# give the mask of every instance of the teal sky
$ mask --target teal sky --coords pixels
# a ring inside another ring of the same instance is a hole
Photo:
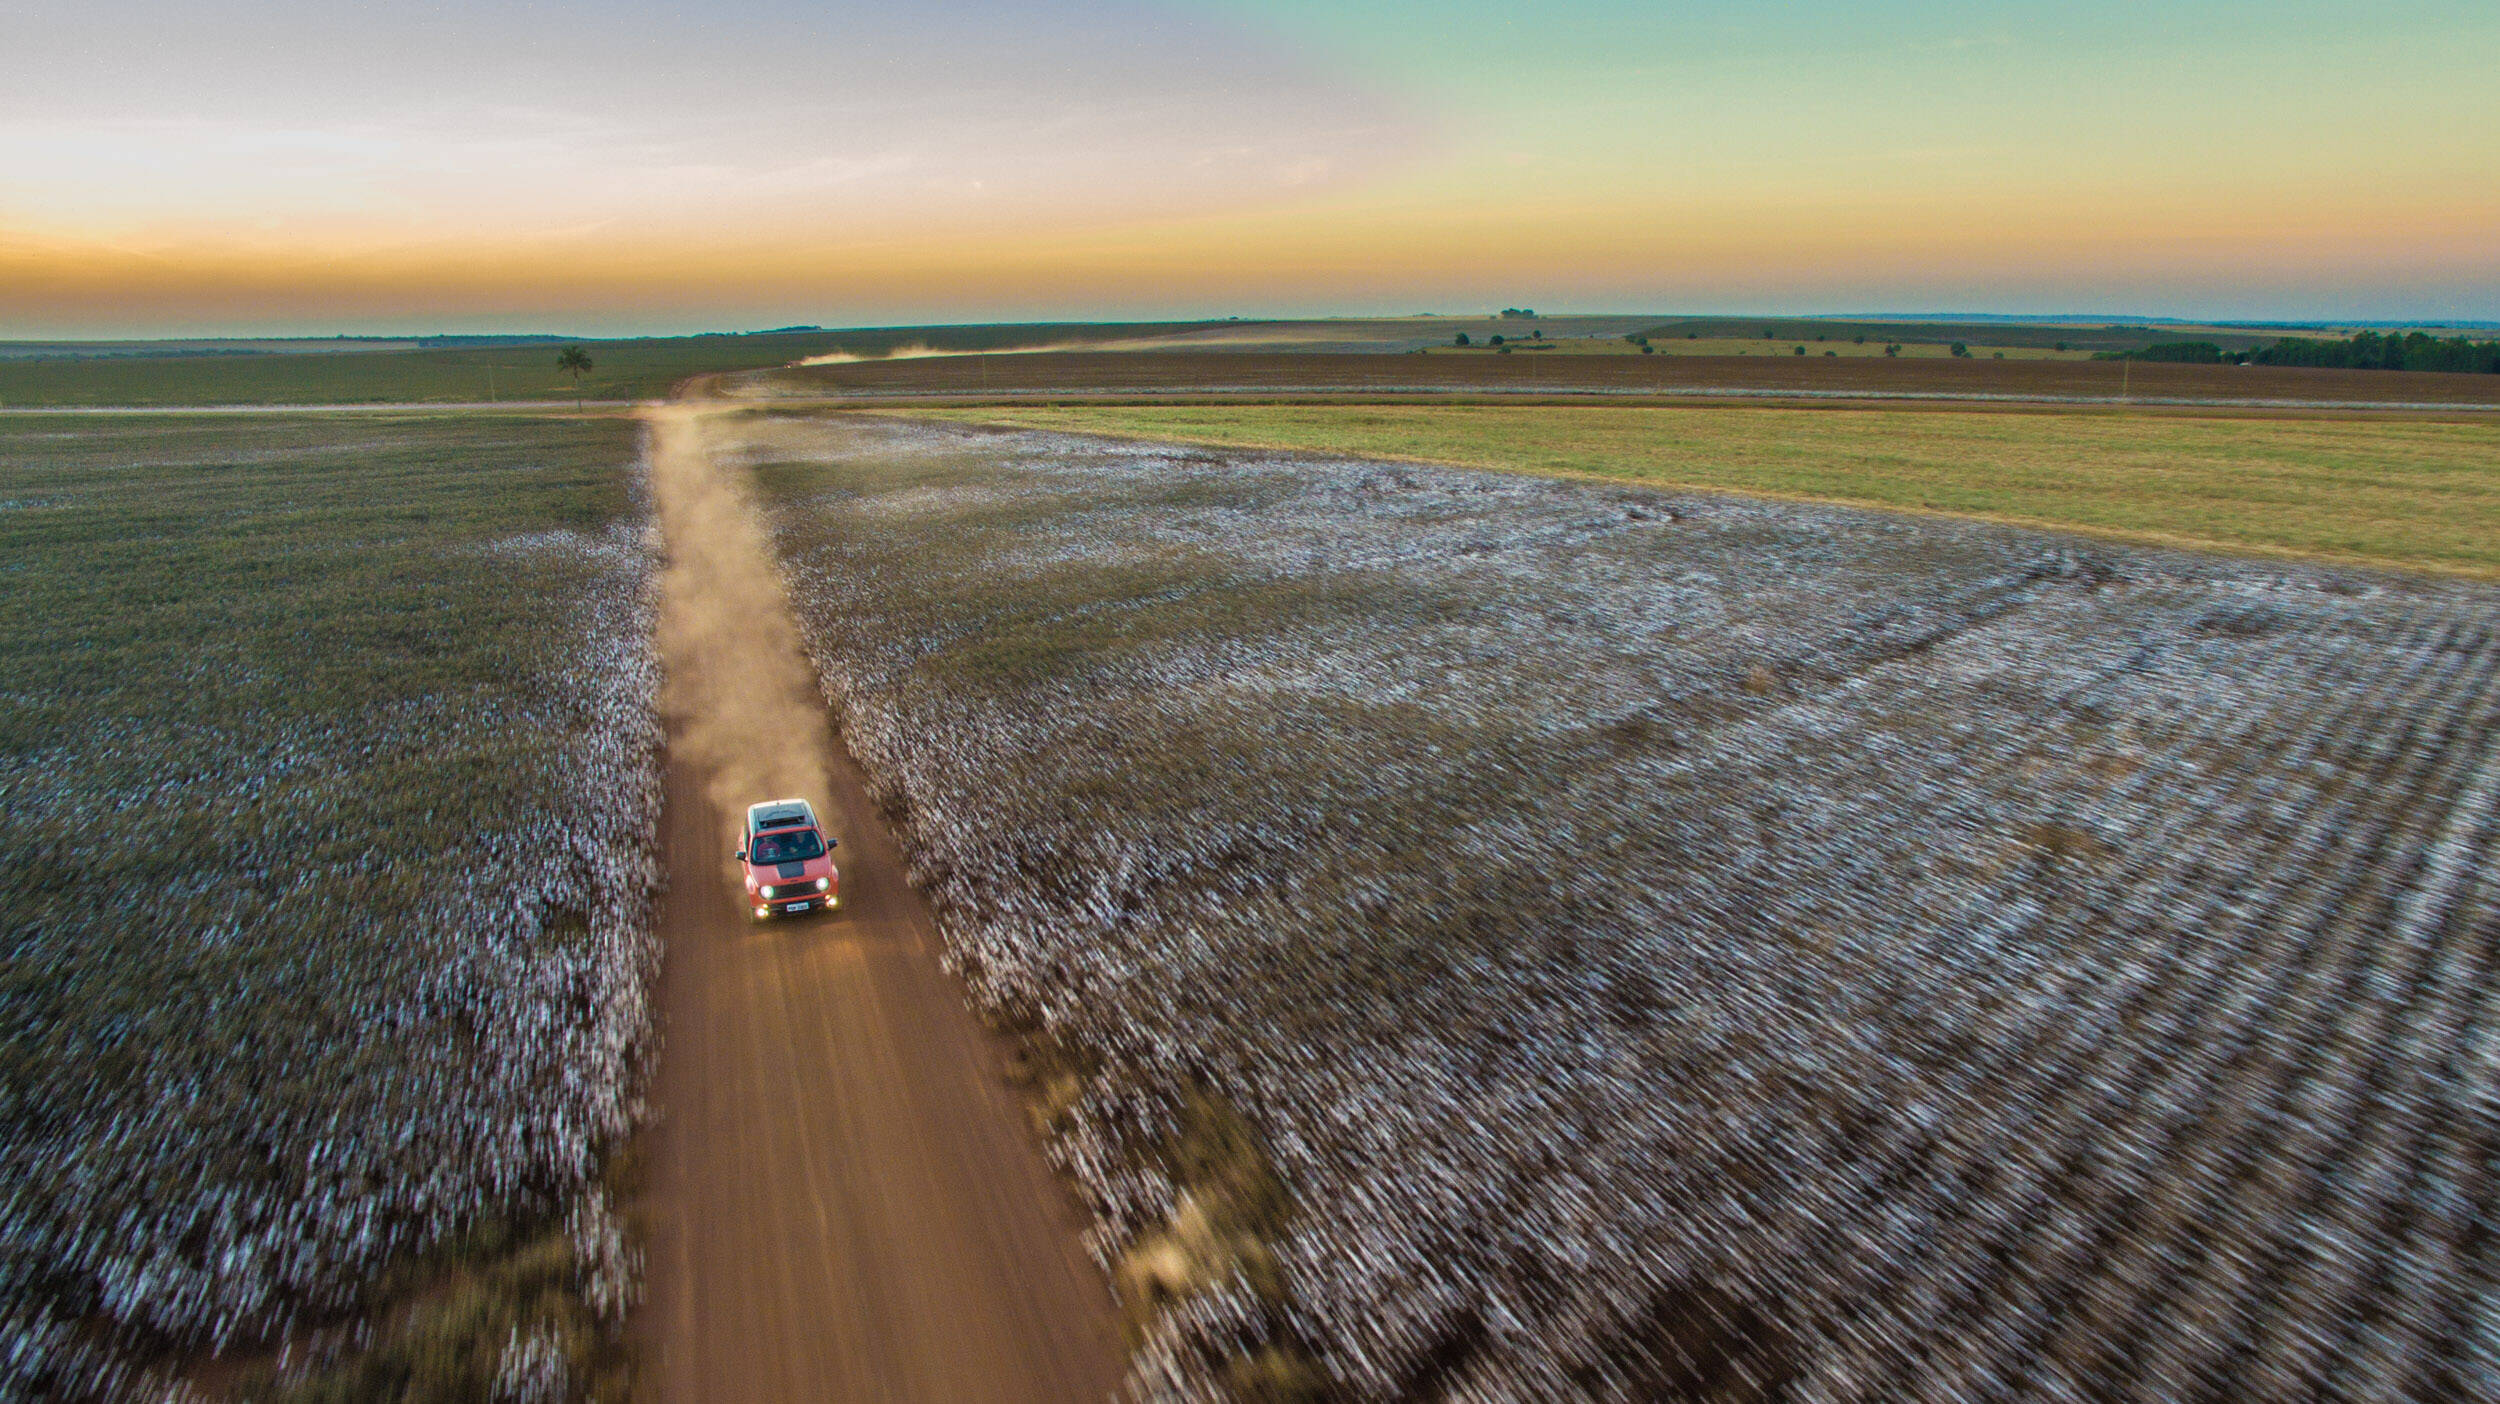
[[[2175,199],[2219,192],[2351,206],[2370,200],[2494,213],[2500,178],[2500,5],[2485,3],[2321,3],[2317,0],[2096,0],[2092,3],[1626,3],[1622,0],[1527,7],[1478,1],[1337,4],[1278,0],[1225,7],[1279,26],[1435,117],[1457,170],[1508,165],[1511,188],[1577,202],[1639,195],[1692,209],[1762,197],[1835,205],[1894,194],[1949,201],[1982,186],[2054,196]],[[2078,221],[2107,218],[2109,210],[2075,209]]]
[[[0,335],[536,325],[622,330],[794,321],[1455,309],[1525,303],[1556,309],[2114,311],[2202,316],[2500,318],[2500,3],[2215,0],[2187,3],[1349,3],[1151,0],[1065,5],[947,0],[904,8],[853,0],[723,0],[698,12],[649,0],[462,0],[398,9],[303,0],[96,0],[0,12]]]

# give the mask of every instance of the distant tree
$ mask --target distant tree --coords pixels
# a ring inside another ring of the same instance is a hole
[[[1950,354],[1956,358],[1970,358],[1972,354],[1967,344],[1961,341],[1956,341],[1951,345]]]
[[[2066,352],[2070,349],[2068,341],[2060,340],[2055,343],[2055,350],[2059,352]]]
[[[1993,353],[1993,359],[2001,360],[2005,358],[2005,353],[2001,351],[1997,351]]]
[[[1688,331],[1688,339],[1697,340],[1698,338],[1698,331]]]
[[[1761,330],[1763,339],[1773,339],[1775,334],[1775,329],[1771,327],[1765,327]]]
[[[2500,341],[2476,342],[2464,337],[2437,339],[2421,332],[2380,334],[2365,331],[2345,341],[2283,337],[2273,345],[2247,353],[2247,360],[2268,365],[2339,368],[2492,373],[2500,372]],[[2128,353],[2149,360],[2144,353]]]
[[[1862,345],[1866,343],[1867,337],[1863,334],[1859,334],[1854,339],[1855,344]]]
[[[1531,335],[1533,339],[1542,340],[1543,335],[1541,328],[1532,329]]]
[[[1801,357],[1807,354],[1806,347],[1801,344],[1795,346],[1793,349],[1795,355]]]
[[[1497,333],[1491,336],[1489,344],[1496,347],[1500,347],[1504,345],[1505,339],[1503,335]]]
[[[1641,354],[1648,355],[1655,354],[1655,347],[1645,342],[1640,347]]]
[[[583,347],[572,345],[562,349],[557,358],[557,367],[560,373],[571,376],[576,381],[577,399],[577,409],[580,404],[582,380],[595,369],[593,360]]]
[[[1838,354],[1836,350],[1826,349],[1822,354],[1827,357],[1837,357]]]
[[[1816,340],[1820,342],[1829,340],[1828,334],[1822,333],[1818,333]]]
[[[1902,351],[1902,346],[1897,343],[1887,344],[1884,348],[1883,354],[1888,357],[1899,357]]]
[[[1461,331],[1454,337],[1454,345],[1461,347],[1471,346],[1471,339],[1468,333]]]

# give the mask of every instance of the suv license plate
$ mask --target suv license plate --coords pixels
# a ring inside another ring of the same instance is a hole
[[[788,904],[783,910],[787,913],[799,913],[810,909],[813,904],[812,900],[803,900]]]

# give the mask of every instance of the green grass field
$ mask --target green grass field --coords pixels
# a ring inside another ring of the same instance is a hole
[[[0,405],[50,407],[485,401],[571,401],[577,396],[574,383],[556,371],[556,346],[523,346],[449,350],[36,360],[0,363]],[[663,397],[677,380],[702,373],[766,368],[830,349],[833,339],[810,334],[584,342],[596,365],[578,392],[591,399],[638,399]]]
[[[44,407],[520,401],[564,402],[577,398],[575,383],[555,369],[559,347],[542,345],[462,349],[0,361],[0,407]],[[970,350],[1154,335],[1206,325],[1105,323],[909,327],[581,342],[596,363],[577,394],[595,400],[660,399],[690,376],[764,369],[835,351],[874,356],[911,344]]]
[[[930,411],[930,417],[1109,435],[1434,461],[1493,470],[1581,477],[1959,515],[2168,544],[2300,556],[2486,577],[2500,575],[2500,425],[2438,421],[2047,413],[2019,414],[1729,408],[1267,405],[1234,407],[1090,407]]]

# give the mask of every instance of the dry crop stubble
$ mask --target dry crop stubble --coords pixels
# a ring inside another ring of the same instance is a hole
[[[1278,1189],[1199,1272],[1166,1274],[1135,1382],[1154,1397],[1313,1379],[1356,1397],[1964,1398],[1984,1394],[2463,1397],[2500,1387],[2480,1326],[2494,1310],[2494,1118],[2485,1071],[2500,930],[2500,643],[2492,588],[2122,548],[1969,523],[1450,470],[1024,434],[751,417],[721,447],[758,465],[795,604],[849,743],[903,823],[953,949],[987,1003],[1083,1053],[1057,1145],[1098,1215],[1098,1255],[1148,1274],[1194,1243],[1226,1179],[1183,1152],[1212,1105]]]

